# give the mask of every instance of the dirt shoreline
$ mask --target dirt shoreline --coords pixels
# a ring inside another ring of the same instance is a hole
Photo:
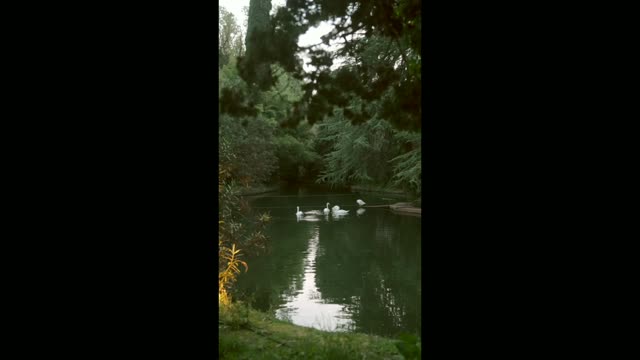
[[[421,208],[416,207],[414,206],[410,203],[397,203],[389,206],[393,213],[394,212],[400,214],[406,215],[421,216]]]
[[[415,207],[410,203],[404,202],[400,202],[402,203],[398,203],[386,205],[380,205],[362,206],[365,208],[369,207],[370,208],[389,208],[393,212],[398,214],[403,215],[421,216],[421,208]]]

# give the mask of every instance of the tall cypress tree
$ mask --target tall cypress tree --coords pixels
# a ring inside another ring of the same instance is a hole
[[[271,0],[250,0],[247,29],[247,33],[245,42],[246,46],[246,51],[245,56],[239,67],[240,75],[251,85],[255,84],[262,90],[266,90],[273,84],[273,80],[270,68],[270,48],[272,28],[269,13],[272,7]]]

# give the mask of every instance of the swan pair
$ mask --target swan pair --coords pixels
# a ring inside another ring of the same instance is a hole
[[[345,213],[348,213],[348,211],[345,212],[345,210],[340,210],[339,206],[337,205],[331,208],[331,211],[329,208],[329,203],[326,203],[326,206],[324,210],[323,211],[324,214],[327,215],[331,212],[333,211],[334,213],[337,211],[341,211]]]

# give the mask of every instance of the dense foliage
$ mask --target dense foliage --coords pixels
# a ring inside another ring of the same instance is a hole
[[[420,133],[400,131],[391,126],[388,122],[376,117],[356,125],[352,124],[344,115],[343,110],[336,109],[333,114],[317,126],[319,130],[316,139],[316,146],[323,155],[323,170],[318,180],[332,185],[361,184],[389,186],[401,188],[416,195],[421,195],[421,152]]]
[[[231,290],[238,274],[251,266],[242,260],[245,254],[263,251],[267,241],[264,230],[270,219],[269,214],[251,215],[247,203],[240,195],[243,188],[286,181],[295,183],[316,182],[340,186],[359,185],[392,186],[421,197],[421,16],[419,0],[290,0],[271,17],[271,0],[250,0],[247,23],[242,27],[234,15],[219,7],[219,172],[219,302],[232,314],[237,314],[230,294],[240,295]],[[375,285],[386,279],[385,272],[378,269],[369,284],[363,283],[362,294],[372,293],[382,301],[351,309],[355,318],[366,320],[372,312],[402,312],[407,319],[419,318],[417,310],[408,299],[386,297],[387,289],[380,289]],[[346,276],[362,273],[357,262],[341,260],[342,249],[328,247],[318,261],[318,266],[341,272]],[[303,48],[298,46],[298,37],[323,21],[331,21],[335,27],[319,44]],[[420,358],[420,341],[414,338],[407,338],[395,345],[406,358]],[[279,295],[286,292],[290,277],[280,279],[272,275],[267,286]],[[344,298],[344,294],[333,292],[319,275],[317,283],[323,294]],[[414,286],[413,271],[404,271],[407,281],[401,281],[395,286]],[[314,69],[305,72],[300,56],[303,52]],[[354,351],[333,352],[328,358],[343,358]],[[404,270],[408,264],[400,252],[398,258]],[[336,269],[335,263],[348,263],[347,269]],[[376,229],[370,228],[371,235],[361,239],[375,238]],[[273,236],[289,236],[275,229]],[[337,47],[335,51],[326,51],[325,45]],[[248,315],[241,325],[248,326]],[[390,314],[389,319],[399,318],[396,314]],[[301,242],[290,246],[305,246]],[[300,277],[304,274],[287,275]]]
[[[345,107],[350,92],[366,99],[380,99],[384,93],[388,93],[382,104],[382,116],[399,129],[417,130],[421,129],[421,13],[420,2],[416,0],[373,1],[333,0],[288,0],[285,7],[280,8],[270,24],[266,27],[264,19],[260,19],[259,29],[250,34],[251,42],[247,41],[248,53],[251,43],[256,45],[251,56],[247,56],[242,67],[241,75],[249,83],[257,83],[264,89],[275,81],[272,77],[259,75],[250,68],[264,68],[265,64],[279,63],[282,67],[299,79],[304,79],[304,98],[296,104],[288,119],[292,122],[299,122],[304,116],[311,123],[322,120],[325,115],[330,115],[334,107]],[[335,29],[322,38],[324,44],[338,45],[338,51],[330,52],[316,45],[301,49],[297,45],[298,38],[310,28],[317,25],[322,21],[331,21]],[[305,50],[315,70],[309,73],[303,72],[299,50]],[[344,115],[356,122],[368,118],[368,113],[361,114],[348,112]],[[335,70],[331,66],[339,59],[347,60],[348,65]]]
[[[220,150],[218,170],[219,178],[218,190],[219,212],[218,216],[219,230],[218,236],[219,266],[219,302],[224,305],[231,302],[229,289],[236,279],[242,264],[247,271],[249,266],[241,259],[242,255],[240,248],[246,251],[257,251],[264,248],[267,239],[263,233],[264,228],[270,219],[268,214],[263,214],[256,219],[249,218],[243,208],[244,203],[238,196],[238,186],[237,159],[228,142],[222,138],[220,145]]]
[[[224,138],[243,161],[237,165],[242,178],[271,183],[284,180],[293,182],[314,181],[335,185],[365,184],[400,187],[419,195],[421,191],[421,157],[420,130],[421,102],[420,12],[419,3],[409,0],[392,2],[378,1],[369,2],[336,0],[314,1],[290,1],[270,19],[268,15],[271,8],[269,0],[252,0],[250,4],[247,34],[245,41],[246,49],[237,40],[243,32],[231,15],[221,10],[221,29],[228,29],[223,39],[237,39],[223,44],[233,43],[236,47],[221,46],[223,54],[237,54],[227,57],[220,71],[220,139]],[[330,53],[316,46],[298,48],[297,38],[311,27],[325,20],[331,20],[336,28],[322,40],[327,44],[341,40],[337,51]],[[300,57],[300,50],[305,50],[316,70],[303,72]],[[342,61],[341,67],[332,66],[337,58]]]
[[[236,180],[246,186],[255,183],[263,183],[268,180],[276,168],[277,159],[275,155],[276,147],[274,141],[274,135],[275,125],[267,121],[261,117],[249,118],[251,117],[238,118],[234,118],[224,115],[219,117],[219,139],[220,143],[226,141],[230,151],[239,161],[233,162],[230,166],[235,174]]]
[[[244,253],[264,250],[267,239],[263,233],[270,215],[251,216],[247,204],[239,194],[243,188],[286,181],[295,183],[316,182],[339,186],[359,185],[392,186],[421,197],[421,22],[420,3],[416,0],[315,0],[290,0],[271,17],[271,0],[251,0],[245,27],[229,12],[220,7],[219,28],[219,185],[219,294],[221,303],[230,304],[231,287],[240,271],[251,266],[241,260]],[[298,37],[323,21],[333,22],[334,30],[322,38],[323,43],[303,48],[298,46]],[[304,72],[300,57],[303,52],[314,68]],[[336,51],[327,51],[326,44],[335,47]]]

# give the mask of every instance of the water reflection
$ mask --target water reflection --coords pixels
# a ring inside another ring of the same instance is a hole
[[[333,215],[332,221],[333,220],[338,221],[342,220],[346,218],[346,215]]]
[[[269,208],[273,221],[267,228],[269,239],[269,254],[260,256],[248,256],[250,271],[240,275],[237,285],[238,299],[242,293],[250,296],[253,307],[276,314],[279,318],[291,320],[295,324],[333,331],[347,330],[393,336],[401,332],[421,333],[421,299],[420,218],[401,216],[382,208],[351,208],[349,215],[336,218],[331,214],[293,220],[293,212],[299,204],[302,210],[317,209],[317,203],[331,202],[337,198],[328,193],[324,196],[260,198],[251,204],[261,210]],[[379,205],[383,201],[369,194],[366,202]],[[340,202],[348,203],[352,200],[341,198]]]
[[[276,311],[276,316],[281,319],[288,320],[298,325],[306,326],[328,331],[344,331],[352,328],[352,321],[341,305],[324,303],[316,285],[316,273],[315,268],[316,258],[318,251],[319,235],[320,227],[314,227],[312,234],[308,242],[308,246],[307,255],[305,259],[304,276],[301,291],[294,296],[290,296],[286,298],[286,305]]]
[[[320,246],[324,251],[317,259],[316,264],[317,274],[316,283],[323,295],[324,301],[344,305],[344,312],[348,313],[355,326],[355,331],[370,332],[382,335],[395,335],[402,331],[421,333],[420,324],[420,257],[419,224],[415,219],[402,217],[380,209],[374,209],[365,216],[353,218],[349,221],[320,224]]]
[[[315,222],[320,221],[320,217],[315,215],[306,215],[304,216],[296,216],[297,222],[303,221],[310,222]]]

